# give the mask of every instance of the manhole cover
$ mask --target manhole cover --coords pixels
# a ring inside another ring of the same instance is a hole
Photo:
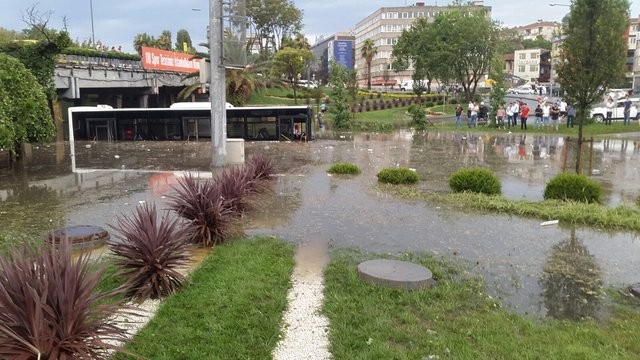
[[[413,289],[420,289],[432,287],[435,285],[431,271],[423,266],[405,261],[382,259],[364,261],[358,265],[358,273],[361,279],[366,282],[383,285],[388,287],[412,290]]]
[[[72,244],[72,249],[75,250],[89,249],[98,247],[106,244],[110,237],[109,233],[104,229],[98,226],[90,225],[77,225],[55,230],[46,237],[49,242],[60,243],[61,240],[65,238],[69,238]]]

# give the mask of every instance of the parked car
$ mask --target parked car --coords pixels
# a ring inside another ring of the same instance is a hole
[[[616,102],[612,112],[612,119],[624,119],[624,104],[626,100],[624,98],[616,100]],[[591,110],[591,117],[595,119],[595,121],[600,122],[604,120],[606,116],[607,109],[603,104],[597,107],[596,107]],[[632,104],[630,111],[630,119],[637,119],[638,115],[637,103],[640,101],[640,98],[629,98]]]
[[[402,91],[413,91],[413,81],[409,80],[411,81],[407,81],[399,85],[399,89]]]
[[[303,87],[310,89],[314,89],[318,87],[316,83],[314,81],[306,80],[302,79],[297,81],[298,86]]]
[[[509,94],[528,94],[532,95],[535,94],[535,90],[530,86],[528,85],[524,85],[522,86],[508,89],[507,92]]]

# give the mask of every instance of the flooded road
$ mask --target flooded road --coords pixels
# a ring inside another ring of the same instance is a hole
[[[565,139],[550,136],[488,135],[431,132],[417,135],[402,130],[391,134],[345,134],[309,143],[246,143],[246,155],[261,153],[274,159],[279,174],[274,180],[274,193],[263,200],[263,209],[247,218],[246,233],[276,235],[295,243],[303,243],[311,239],[326,239],[333,248],[352,247],[384,253],[432,252],[451,260],[463,262],[472,273],[485,277],[488,293],[500,299],[509,308],[519,312],[573,319],[598,315],[602,308],[604,289],[638,282],[637,265],[640,261],[640,242],[634,234],[602,232],[585,228],[541,227],[540,221],[495,214],[463,213],[421,202],[401,201],[373,190],[376,173],[387,166],[414,167],[421,177],[420,188],[448,192],[448,175],[462,166],[484,166],[495,172],[503,182],[503,193],[507,198],[541,200],[544,183],[562,170]],[[129,143],[81,143],[76,145],[76,160],[80,173],[71,173],[68,158],[60,157],[59,145],[41,146],[33,150],[21,170],[0,170],[0,226],[11,234],[26,234],[34,238],[49,229],[78,224],[104,225],[114,223],[116,215],[131,212],[140,202],[153,201],[162,205],[166,195],[184,171],[207,171],[210,160],[210,144],[205,142],[133,142]],[[592,163],[599,175],[592,177],[606,187],[607,204],[633,203],[640,193],[639,149],[632,138],[595,141]],[[362,175],[350,178],[330,177],[325,170],[337,161],[355,162],[363,169]]]

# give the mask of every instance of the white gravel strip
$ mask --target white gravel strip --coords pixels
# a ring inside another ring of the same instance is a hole
[[[287,296],[289,304],[283,319],[284,323],[283,336],[278,343],[273,354],[273,360],[298,360],[302,359],[317,360],[331,359],[331,355],[328,349],[329,343],[327,334],[329,321],[320,311],[324,297],[323,292],[324,288],[322,271],[323,267],[322,261],[311,261],[311,267],[302,259],[307,256],[296,256],[296,264],[292,277],[292,287]],[[298,255],[305,250],[303,245],[298,251]]]

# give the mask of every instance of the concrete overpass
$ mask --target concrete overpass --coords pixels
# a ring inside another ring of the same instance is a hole
[[[63,107],[72,106],[107,104],[116,108],[129,107],[167,107],[177,100],[177,94],[186,86],[196,82],[198,77],[184,80],[186,73],[143,69],[141,61],[60,54],[57,62],[54,81]]]

